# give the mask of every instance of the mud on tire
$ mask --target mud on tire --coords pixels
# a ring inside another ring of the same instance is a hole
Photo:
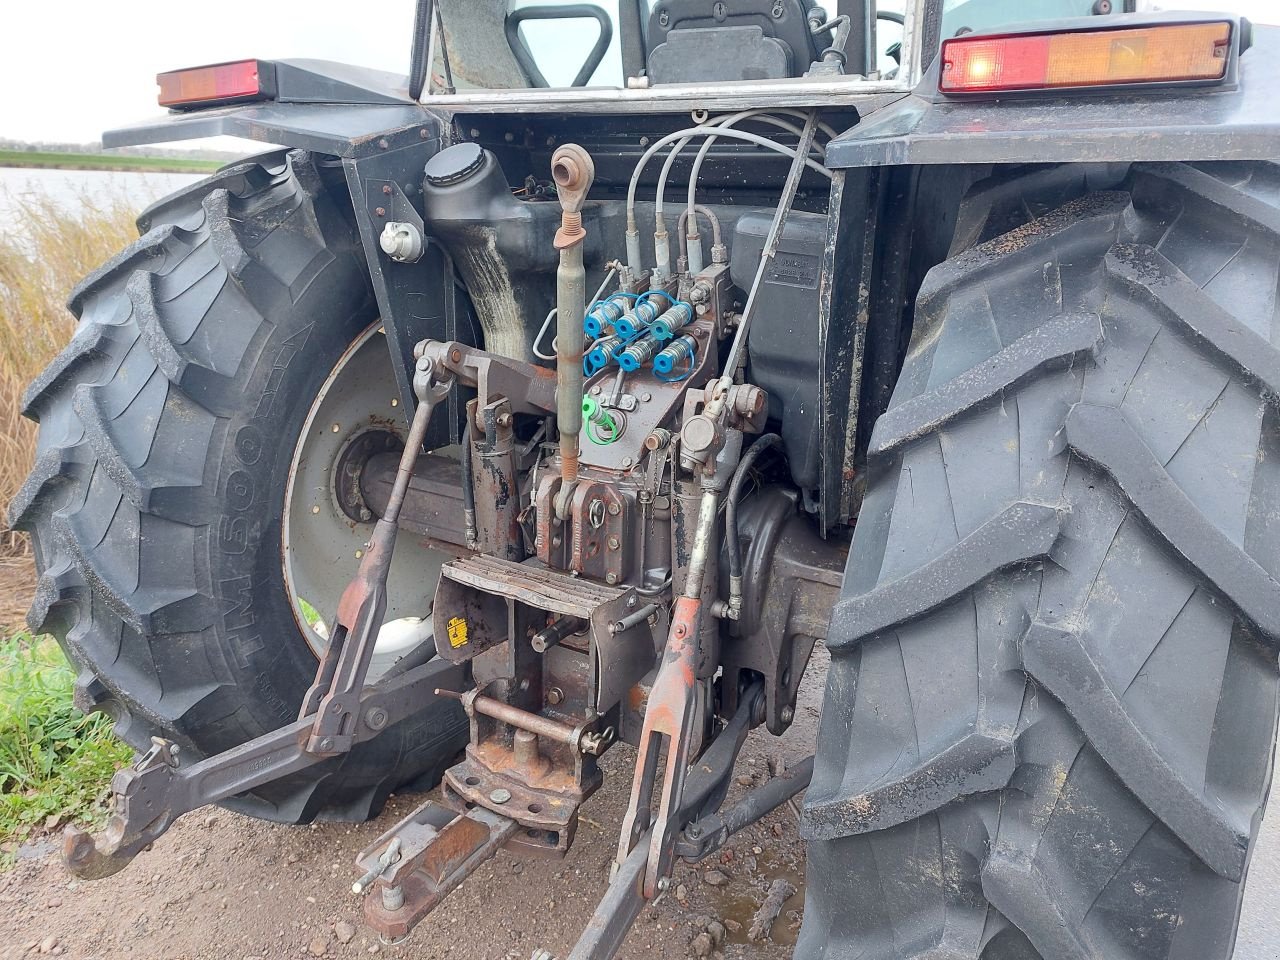
[[[1001,960],[1225,960],[1231,956],[1245,874],[1269,785],[1277,717],[1277,647],[1280,631],[1280,168],[1272,164],[1137,165],[1109,190],[1086,192],[1086,178],[1070,168],[980,183],[960,213],[959,251],[929,274],[919,295],[913,339],[890,408],[877,422],[870,445],[869,483],[829,641],[832,655],[813,783],[805,803],[811,887],[797,956],[886,960],[913,957]],[[1048,211],[1003,234],[1019,213]]]
[[[297,150],[239,163],[147,210],[138,221],[142,237],[78,286],[68,304],[80,322],[72,341],[26,392],[23,411],[41,424],[33,474],[10,506],[11,523],[32,533],[40,576],[29,621],[33,631],[54,633],[78,672],[75,695],[81,709],[108,711],[124,739],[141,748],[154,733],[172,738],[190,755],[214,754],[292,721],[317,663],[294,617],[281,574],[281,513],[293,444],[322,381],[349,344],[376,318],[363,257],[349,211],[341,202],[341,169]],[[446,703],[392,729],[350,754],[232,801],[230,806],[270,819],[303,823],[318,816],[360,820],[377,811],[391,790],[410,779],[436,779],[466,738],[461,713]]]

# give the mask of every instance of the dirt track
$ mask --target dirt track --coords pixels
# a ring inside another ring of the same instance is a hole
[[[359,825],[320,824],[301,828],[266,824],[220,810],[196,812],[183,820],[121,875],[92,883],[71,883],[45,843],[0,880],[0,960],[46,954],[94,960],[250,960],[291,957],[457,958],[461,960],[526,960],[540,946],[564,958],[605,887],[629,784],[633,750],[621,746],[604,757],[606,786],[585,806],[576,844],[565,861],[518,860],[504,853],[484,867],[399,946],[384,945],[360,924],[360,904],[350,892],[354,854],[423,799],[396,796],[376,822]],[[790,955],[803,905],[803,852],[794,816],[786,807],[732,840],[725,852],[698,866],[678,866],[671,891],[643,913],[619,957],[630,959],[692,956],[692,940],[714,920],[727,926],[723,957],[780,960]],[[1280,948],[1280,814],[1273,814],[1253,859],[1235,960],[1278,960]],[[796,760],[812,751],[825,657],[821,649],[803,684],[797,722],[782,741],[756,730],[749,738],[730,800],[765,773],[768,758]],[[786,903],[769,943],[747,943],[747,925],[772,880],[783,876],[801,890]],[[704,876],[714,868],[729,878],[723,885],[709,885]]]
[[[300,828],[265,824],[221,810],[201,811],[183,820],[124,872],[103,882],[73,883],[50,855],[28,859],[0,879],[0,959],[39,955],[41,944],[67,957],[208,960],[297,956],[355,957],[377,953],[389,957],[527,960],[539,946],[565,957],[604,889],[625,803],[634,751],[621,746],[605,756],[606,787],[585,805],[575,845],[565,861],[518,860],[504,853],[483,868],[399,946],[387,946],[360,925],[360,904],[350,891],[354,855],[423,798],[396,796],[376,822],[360,825],[319,824]],[[747,927],[771,880],[781,876],[803,889],[803,851],[794,816],[786,805],[699,866],[678,866],[671,891],[644,911],[620,956],[630,959],[689,956],[692,939],[716,919],[728,928],[724,956],[776,960],[789,956],[798,928],[803,891],[788,900],[774,929],[774,943],[747,943]],[[817,710],[810,704],[783,741],[758,732],[749,739],[729,800],[766,772],[768,758],[804,756],[816,728]],[[341,943],[334,927],[341,923],[356,929],[350,943]],[[703,878],[713,868],[729,878],[725,885],[711,885]],[[816,682],[806,677],[806,701],[817,702]]]

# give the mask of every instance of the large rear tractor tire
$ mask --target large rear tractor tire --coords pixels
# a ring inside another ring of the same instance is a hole
[[[75,691],[81,708],[109,712],[123,738],[140,749],[156,734],[175,740],[188,758],[220,752],[292,721],[315,670],[324,631],[309,610],[332,611],[372,526],[344,516],[328,495],[327,463],[317,466],[312,441],[333,453],[373,429],[388,447],[403,433],[403,410],[393,410],[389,359],[376,386],[383,406],[329,419],[327,407],[375,379],[366,368],[353,386],[334,379],[380,338],[364,259],[348,209],[341,201],[342,170],[308,154],[293,151],[239,163],[149,209],[140,219],[141,238],[83,282],[68,301],[80,324],[71,342],[27,392],[24,412],[41,424],[34,472],[9,509],[13,526],[31,532],[40,575],[30,628],[55,635],[79,673]],[[235,809],[284,822],[367,818],[402,782],[437,779],[465,741],[465,720],[454,704],[439,702],[351,753],[231,801]],[[340,532],[295,549],[290,531],[303,515]],[[298,594],[298,581],[324,585],[323,594]],[[419,602],[430,603],[426,574],[418,572]],[[294,490],[293,478],[306,476],[310,487]],[[324,571],[307,578],[299,564]]]
[[[929,273],[918,296],[914,334],[895,393],[870,442],[869,483],[828,643],[832,654],[813,782],[806,801],[810,885],[797,957],[872,960],[1226,960],[1231,956],[1245,877],[1270,783],[1277,718],[1280,582],[1280,166],[1245,164],[1139,165],[1126,172],[1059,168],[979,184],[961,210],[954,256]]]

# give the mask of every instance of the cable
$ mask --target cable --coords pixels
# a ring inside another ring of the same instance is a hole
[[[616,441],[621,433],[615,420],[599,403],[595,398],[588,396],[583,398],[582,411],[588,438],[591,442],[597,445],[606,446]],[[601,428],[608,430],[608,436],[603,438],[598,434]]]
[[[558,308],[552,308],[548,314],[533,342],[532,351],[538,359],[550,361],[556,361],[557,357],[555,353],[547,354],[540,349],[541,341],[549,329],[552,319],[556,317],[558,312]],[[553,337],[552,346],[552,351],[555,351],[557,347],[557,340]]]
[[[736,620],[742,604],[742,554],[737,522],[737,509],[742,487],[748,471],[758,458],[769,449],[782,446],[782,438],[776,433],[764,434],[753,443],[742,457],[734,473],[726,495],[726,543],[728,555],[730,579],[729,609],[731,618]]]
[[[552,354],[544,353],[541,348],[542,340],[549,328],[553,318],[557,316],[557,308],[551,308],[532,344],[532,351],[537,358],[548,361],[554,361],[558,359],[554,352],[558,347],[557,338],[553,338],[551,348]],[[617,262],[613,261],[609,264],[610,268],[597,289],[588,309],[588,313],[602,303],[601,298],[605,289],[616,274],[618,269]],[[635,298],[634,294],[618,291],[606,298],[603,302],[607,302],[617,297],[624,297]]]

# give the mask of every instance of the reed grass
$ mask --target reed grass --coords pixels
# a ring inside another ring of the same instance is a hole
[[[35,425],[21,416],[21,396],[26,387],[66,344],[75,329],[75,319],[65,307],[67,295],[82,278],[137,237],[133,206],[120,191],[84,192],[70,202],[37,192],[6,197],[6,204],[18,211],[18,228],[0,232],[0,506],[6,506],[22,484],[31,465],[35,448]],[[25,535],[9,529],[6,518],[0,516],[0,557],[25,556],[30,548]]]

